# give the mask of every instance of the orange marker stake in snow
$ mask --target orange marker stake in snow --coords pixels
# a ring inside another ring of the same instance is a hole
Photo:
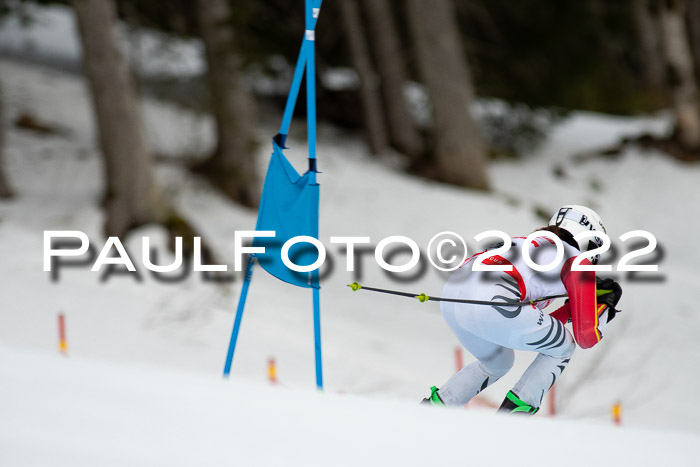
[[[268,361],[268,376],[269,380],[272,384],[276,384],[277,383],[276,372],[276,363],[274,358],[270,358]]]
[[[612,407],[611,412],[614,424],[617,426],[621,426],[621,403],[619,402],[615,402]]]
[[[461,370],[463,367],[462,351],[460,347],[456,347],[455,350],[455,357],[456,367],[457,371]]]
[[[59,313],[58,316],[59,341],[59,350],[63,355],[67,355],[67,344],[65,326],[65,317],[63,313]]]

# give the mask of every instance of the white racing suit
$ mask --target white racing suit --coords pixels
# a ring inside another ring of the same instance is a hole
[[[460,342],[477,360],[457,372],[438,391],[439,396],[447,406],[463,406],[477,394],[507,373],[514,363],[514,350],[534,351],[540,353],[511,390],[523,401],[538,409],[544,396],[562,373],[573,355],[576,345],[572,336],[563,324],[571,317],[577,341],[582,348],[589,348],[601,340],[607,315],[598,318],[595,296],[595,276],[593,272],[571,272],[571,263],[580,251],[563,242],[564,253],[563,260],[550,271],[540,272],[531,269],[523,259],[522,246],[525,238],[512,238],[511,248],[504,254],[487,258],[482,264],[513,265],[513,272],[492,272],[472,271],[476,254],[450,276],[443,290],[444,297],[511,303],[537,299],[542,297],[568,293],[570,301],[556,312],[558,320],[543,312],[549,301],[539,302],[534,305],[478,305],[448,302],[441,302],[441,310],[444,318]],[[556,246],[548,238],[538,237],[529,246],[530,257],[539,265],[549,264],[556,258]],[[587,259],[581,264],[590,264]]]

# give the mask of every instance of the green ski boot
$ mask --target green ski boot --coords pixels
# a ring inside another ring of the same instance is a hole
[[[445,406],[444,402],[441,399],[437,393],[438,389],[435,385],[431,389],[431,394],[429,398],[425,398],[421,401],[421,405],[441,406]]]
[[[521,414],[530,415],[534,415],[540,408],[533,407],[528,404],[520,399],[513,391],[509,391],[506,397],[497,412],[504,413]]]

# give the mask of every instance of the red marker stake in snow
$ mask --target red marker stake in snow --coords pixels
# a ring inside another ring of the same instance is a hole
[[[457,371],[460,371],[463,367],[462,350],[460,347],[456,347],[455,350],[455,357],[456,367]]]
[[[59,343],[59,350],[62,354],[67,356],[67,344],[65,326],[65,317],[63,313],[59,313],[58,316]]]
[[[549,415],[552,416],[552,417],[556,415],[556,393],[555,388],[556,390],[556,385],[553,385],[550,390],[549,393]]]

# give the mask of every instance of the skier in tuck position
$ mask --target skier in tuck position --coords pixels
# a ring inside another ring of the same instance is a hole
[[[463,406],[475,396],[507,373],[514,363],[514,349],[538,352],[537,356],[505,398],[498,412],[533,414],[538,411],[544,395],[552,386],[569,363],[576,346],[571,334],[563,325],[571,321],[576,342],[583,349],[592,347],[602,339],[605,326],[616,314],[616,306],[621,296],[621,287],[613,279],[597,279],[594,272],[571,270],[576,256],[603,245],[601,239],[591,235],[574,240],[574,236],[587,231],[606,232],[599,216],[593,210],[583,206],[569,205],[561,208],[551,219],[548,226],[541,229],[555,234],[563,245],[563,259],[550,271],[540,272],[529,267],[523,258],[524,237],[513,238],[511,247],[505,254],[491,256],[483,260],[484,265],[514,266],[510,272],[484,272],[471,270],[478,253],[468,260],[449,277],[443,291],[445,297],[494,301],[502,304],[489,306],[441,301],[441,310],[444,318],[460,342],[478,360],[461,369],[439,388],[432,387],[430,396],[422,401],[426,405]],[[531,241],[527,248],[533,261],[540,265],[548,265],[556,259],[557,246],[552,239],[542,236]],[[524,306],[520,302],[567,293],[569,298],[564,305],[549,315],[542,311],[551,301],[543,301]],[[581,260],[582,265],[596,264],[599,259],[598,255]]]

